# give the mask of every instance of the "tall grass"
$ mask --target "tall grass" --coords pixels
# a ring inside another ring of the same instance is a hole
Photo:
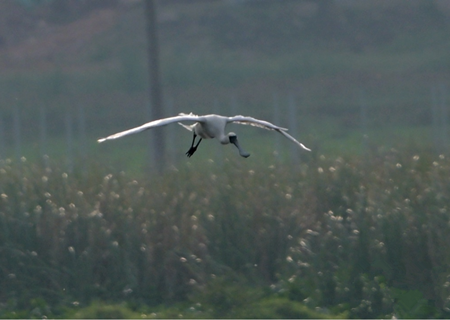
[[[67,173],[55,162],[45,167],[37,163],[2,161],[0,171],[0,258],[1,272],[0,301],[7,310],[28,309],[38,297],[50,305],[85,305],[93,300],[128,301],[150,305],[200,299],[201,293],[221,292],[224,285],[245,279],[245,285],[268,287],[271,293],[304,303],[309,307],[336,313],[347,311],[353,317],[413,316],[420,317],[445,315],[449,305],[450,231],[448,207],[450,160],[444,156],[435,157],[388,150],[362,158],[354,157],[328,159],[322,155],[294,168],[279,164],[249,169],[227,159],[221,167],[211,163],[200,171],[186,168],[136,180],[124,173],[92,163],[86,168]],[[229,279],[221,284],[209,289],[216,279]],[[408,309],[408,303],[419,306],[413,310]]]

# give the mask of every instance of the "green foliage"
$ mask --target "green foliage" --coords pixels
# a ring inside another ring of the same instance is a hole
[[[395,307],[394,306],[395,313],[398,318],[409,319],[417,318],[434,317],[437,311],[434,306],[429,303],[423,296],[421,292],[417,290],[408,290],[394,289],[393,292],[394,299],[396,300]]]
[[[133,311],[128,308],[124,305],[111,305],[100,303],[94,303],[89,306],[81,309],[72,314],[66,315],[71,317],[69,318],[80,319],[134,319],[141,318],[141,314]]]
[[[185,318],[189,319],[234,318],[279,319],[279,318],[312,319],[320,319],[345,318],[345,313],[335,317],[309,309],[301,303],[292,301],[285,298],[275,297],[257,298],[248,296],[249,300],[248,299],[244,302],[239,301],[238,298],[232,297],[236,304],[231,304],[229,308],[223,309],[221,302],[217,301],[212,304],[203,305],[199,303],[189,305],[185,303],[180,303],[166,307],[159,306],[155,308],[142,307],[140,310],[136,310],[124,304],[108,304],[96,302],[86,307],[68,310],[58,317],[63,318],[86,319],[135,319],[139,318],[144,319],[151,318],[164,319]],[[238,296],[242,296],[247,294],[251,294],[255,290],[241,285]],[[227,284],[222,284],[219,289],[216,285],[216,289],[223,290],[229,290]]]
[[[238,318],[242,317],[245,312],[249,310],[249,306],[259,302],[267,294],[260,288],[251,286],[243,279],[234,279],[227,277],[221,277],[219,278],[215,278],[209,281],[204,288],[199,289],[190,299],[194,303],[202,306],[202,309],[207,310],[213,318]]]
[[[0,293],[4,308],[2,316],[12,317],[57,316],[65,307],[88,306],[93,301],[124,302],[156,308],[163,304],[169,307],[166,311],[186,313],[180,303],[191,303],[195,311],[213,317],[301,317],[306,309],[358,318],[442,316],[448,306],[449,242],[448,188],[449,160],[443,155],[436,157],[389,150],[366,157],[339,158],[313,157],[296,168],[281,165],[248,169],[242,164],[226,161],[221,165],[211,163],[199,170],[190,167],[138,179],[92,163],[67,174],[56,162],[45,167],[37,163],[2,161],[0,165],[0,275],[3,280]],[[104,308],[99,304],[85,312],[118,312],[115,317],[121,316],[120,310]],[[181,309],[170,309],[170,305],[179,305]]]
[[[319,319],[336,318],[329,316],[326,314],[317,312],[310,309],[304,305],[298,302],[292,301],[286,298],[275,298],[267,298],[252,304],[246,306],[236,313],[236,318],[273,319]],[[341,315],[337,318],[345,318],[345,315]]]

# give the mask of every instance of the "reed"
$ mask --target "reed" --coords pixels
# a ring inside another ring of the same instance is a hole
[[[444,315],[449,305],[450,232],[448,206],[450,162],[447,157],[386,150],[369,156],[342,158],[314,157],[293,169],[280,164],[250,169],[227,160],[220,166],[212,163],[200,172],[188,167],[168,172],[161,176],[136,179],[124,173],[92,163],[67,173],[64,165],[48,161],[46,165],[5,160],[0,163],[0,257],[2,284],[0,298],[6,309],[29,309],[37,297],[52,306],[86,305],[95,300],[114,302],[130,301],[151,306],[203,299],[214,279],[229,279],[221,283],[268,288],[270,294],[300,302],[311,308],[337,313],[346,312],[355,317],[380,317],[405,314],[400,307],[412,299],[421,306],[407,315],[417,317]]]

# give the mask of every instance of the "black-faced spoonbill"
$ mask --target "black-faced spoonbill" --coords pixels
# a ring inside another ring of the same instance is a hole
[[[189,158],[194,154],[202,139],[210,139],[217,138],[221,144],[226,144],[233,143],[237,148],[241,156],[246,158],[251,155],[242,149],[235,133],[231,132],[226,135],[225,128],[228,123],[234,123],[253,126],[276,131],[292,141],[305,150],[312,151],[286,132],[288,129],[280,127],[266,121],[256,119],[251,117],[238,115],[233,117],[228,117],[214,114],[199,116],[191,113],[187,114],[181,113],[177,116],[171,117],[152,121],[135,128],[120,132],[98,140],[99,143],[108,140],[116,139],[128,135],[138,133],[142,131],[156,127],[167,125],[171,123],[177,122],[182,126],[193,133],[193,139],[190,149],[185,153]],[[194,122],[194,124],[188,125],[182,124],[183,121]],[[198,135],[200,138],[196,144],[194,143]]]

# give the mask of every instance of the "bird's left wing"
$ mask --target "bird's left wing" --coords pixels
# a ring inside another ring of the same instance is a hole
[[[270,130],[274,130],[280,133],[290,140],[298,145],[302,148],[308,151],[312,150],[308,148],[298,141],[293,137],[286,132],[288,129],[277,126],[271,123],[266,121],[253,118],[252,117],[242,116],[238,115],[240,116],[236,116],[228,118],[228,122],[236,123],[246,125],[250,125]]]
[[[203,117],[195,115],[191,113],[187,114],[180,113],[178,116],[170,117],[152,121],[137,127],[120,132],[109,136],[104,138],[98,139],[99,144],[104,141],[109,140],[120,138],[127,135],[138,133],[151,128],[163,126],[167,125],[171,123],[182,121],[195,121],[197,122],[202,121]]]
[[[310,151],[312,150],[308,148],[298,141],[293,137],[286,132],[285,131],[277,130],[279,132],[287,138],[292,141],[298,145],[302,148],[308,151]]]

